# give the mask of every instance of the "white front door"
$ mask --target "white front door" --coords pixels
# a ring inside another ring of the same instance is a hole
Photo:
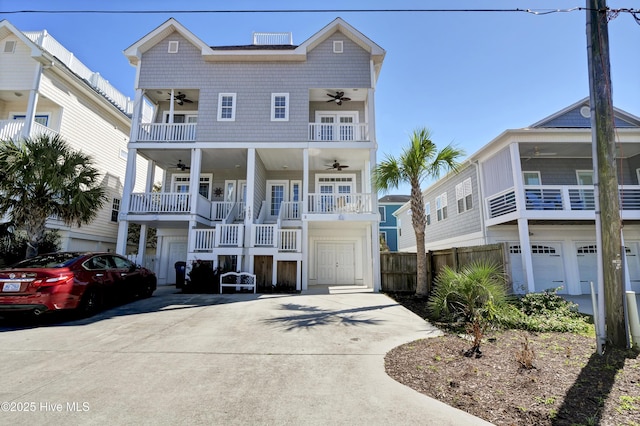
[[[346,242],[319,242],[317,247],[318,251],[317,259],[318,265],[317,276],[318,284],[331,285],[342,284],[347,285],[351,285],[355,284],[355,244]]]
[[[321,123],[319,135],[319,140],[328,141],[344,141],[359,140],[358,135],[356,133],[356,123],[358,123],[358,111],[343,111],[339,112],[316,112],[316,122]]]
[[[267,181],[267,220],[271,222],[277,220],[282,202],[287,201],[288,187],[288,181]]]

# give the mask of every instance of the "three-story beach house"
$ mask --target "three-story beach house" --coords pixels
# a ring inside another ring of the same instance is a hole
[[[591,110],[588,99],[584,99],[526,128],[507,130],[469,157],[458,174],[450,174],[437,181],[423,192],[427,215],[426,238],[428,250],[507,242],[508,269],[515,293],[538,292],[551,288],[561,288],[560,293],[573,294],[590,294],[590,282],[597,283],[597,252],[595,220],[594,171],[592,155]],[[620,211],[625,245],[628,288],[640,292],[640,118],[618,109],[614,109],[616,131],[613,143],[617,145]],[[396,212],[401,228],[400,251],[415,251],[415,237],[411,225],[410,206],[406,204]]]
[[[301,44],[295,46],[289,33],[254,33],[251,45],[209,46],[172,18],[126,49],[125,54],[137,71],[135,104],[128,156],[144,156],[151,165],[165,170],[161,191],[152,191],[153,175],[148,173],[142,193],[134,190],[137,163],[130,161],[121,211],[118,251],[124,253],[128,224],[142,224],[142,239],[149,226],[157,230],[156,270],[160,283],[175,283],[175,262],[208,261],[215,267],[255,273],[261,285],[294,284],[299,291],[314,285],[361,285],[379,289],[378,201],[369,176],[376,161],[375,112],[375,89],[385,51],[339,17]],[[142,122],[140,110],[143,100],[153,103],[156,113],[150,123]]]

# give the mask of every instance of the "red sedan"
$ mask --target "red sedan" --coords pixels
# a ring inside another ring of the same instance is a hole
[[[134,297],[150,297],[156,289],[156,276],[152,271],[136,265],[124,257],[113,253],[95,253],[59,252],[40,255],[20,262],[0,271],[0,312],[32,312],[37,315],[46,312],[62,310],[77,309],[85,316],[94,314],[107,304]]]

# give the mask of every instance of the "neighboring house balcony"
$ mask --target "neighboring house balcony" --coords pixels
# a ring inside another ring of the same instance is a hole
[[[20,139],[23,135],[24,128],[26,123],[24,119],[11,119],[9,120],[0,120],[0,140],[16,139]],[[58,132],[46,126],[34,121],[31,126],[29,137],[34,137],[43,134],[48,135],[51,137],[57,135]]]
[[[525,217],[531,220],[595,220],[595,204],[594,187],[590,185],[525,185],[522,192],[523,205],[518,206],[516,189],[513,187],[485,199],[489,226]],[[619,185],[620,208],[622,219],[640,219],[640,185]]]

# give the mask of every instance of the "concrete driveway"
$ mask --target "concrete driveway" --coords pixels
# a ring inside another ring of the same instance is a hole
[[[110,424],[161,425],[187,424],[396,425],[446,425],[483,424],[481,420],[422,395],[392,380],[384,373],[384,354],[397,345],[438,334],[437,330],[384,295],[345,289],[336,293],[297,295],[176,295],[174,287],[161,287],[152,298],[111,309],[87,320],[57,321],[26,327],[0,320],[0,424]]]

